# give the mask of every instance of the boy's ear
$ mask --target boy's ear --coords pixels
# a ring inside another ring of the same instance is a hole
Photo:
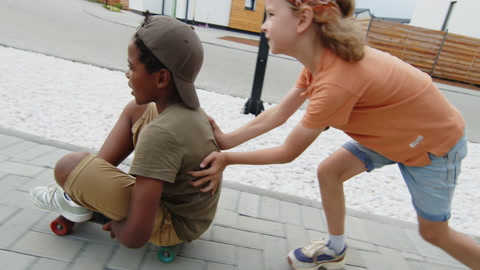
[[[304,5],[302,6],[301,6],[299,11],[298,14],[298,18],[297,33],[301,33],[305,31],[313,22],[314,18],[314,13],[313,9],[309,6]]]
[[[158,78],[157,87],[159,88],[163,88],[167,86],[173,78],[172,77],[171,72],[164,68],[159,71],[158,72]]]

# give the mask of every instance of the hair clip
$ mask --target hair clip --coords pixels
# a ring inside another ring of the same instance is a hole
[[[325,10],[333,7],[339,9],[338,5],[335,0],[287,0],[288,2],[297,7],[299,7],[303,5],[306,5],[312,7],[315,13],[318,15]]]

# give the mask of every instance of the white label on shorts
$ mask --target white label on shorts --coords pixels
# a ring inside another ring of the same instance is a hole
[[[413,148],[417,146],[423,139],[424,137],[421,135],[419,135],[416,140],[409,144],[410,147]]]

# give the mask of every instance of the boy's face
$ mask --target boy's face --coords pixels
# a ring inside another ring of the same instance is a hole
[[[159,73],[160,72],[148,73],[144,64],[139,61],[139,54],[138,49],[133,40],[129,43],[128,50],[128,63],[129,69],[126,73],[126,76],[129,80],[128,84],[132,90],[132,94],[135,98],[137,105],[147,104],[151,102],[155,102],[157,100],[159,91],[158,92]]]

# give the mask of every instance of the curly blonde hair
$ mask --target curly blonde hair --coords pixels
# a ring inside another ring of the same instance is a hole
[[[292,5],[293,11],[298,11],[301,6],[308,6],[312,8],[314,12],[314,20],[316,29],[319,34],[323,46],[332,50],[337,55],[347,61],[360,61],[364,56],[364,44],[352,16],[355,9],[355,0],[285,0]]]

